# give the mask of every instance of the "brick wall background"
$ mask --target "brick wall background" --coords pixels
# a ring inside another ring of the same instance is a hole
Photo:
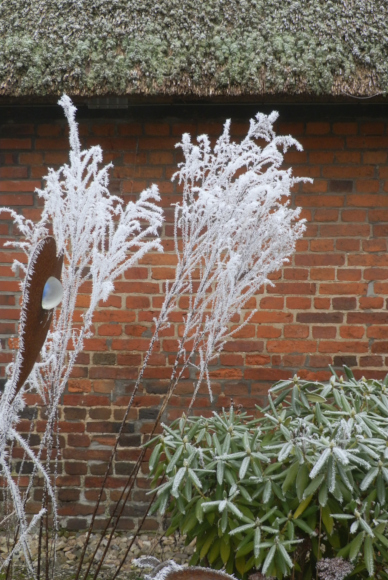
[[[292,203],[301,206],[309,226],[289,264],[272,276],[275,286],[264,288],[250,304],[245,314],[255,307],[258,311],[239,335],[227,345],[212,371],[215,410],[234,402],[252,410],[273,382],[297,373],[303,378],[325,380],[331,376],[327,365],[349,365],[357,376],[385,377],[388,360],[388,260],[386,239],[388,232],[388,126],[385,106],[331,106],[322,107],[282,107],[277,132],[294,135],[304,146],[304,152],[289,151],[285,158],[297,175],[314,177],[314,183],[301,185],[293,192]],[[115,293],[100,308],[94,318],[94,337],[86,342],[85,352],[80,356],[61,407],[60,440],[62,451],[59,482],[60,513],[63,525],[71,529],[86,526],[129,395],[151,333],[152,319],[162,302],[165,281],[174,277],[172,203],[180,200],[179,187],[170,181],[181,155],[174,147],[185,130],[195,136],[205,132],[215,138],[220,134],[224,118],[233,117],[232,132],[237,139],[246,134],[248,117],[264,107],[139,107],[128,112],[79,110],[80,133],[84,147],[99,143],[104,151],[104,161],[113,163],[110,191],[130,200],[153,182],[159,186],[166,218],[162,234],[165,250],[164,255],[149,254],[117,283]],[[12,207],[35,221],[41,210],[33,189],[41,186],[48,167],[58,167],[67,160],[68,148],[65,123],[58,108],[14,108],[2,109],[0,133],[0,205]],[[121,443],[100,518],[109,510],[109,500],[115,500],[156,414],[168,381],[183,313],[180,309],[174,314],[172,327],[163,333],[145,375],[144,385],[131,412],[129,425]],[[0,382],[4,382],[4,367],[11,359],[17,333],[19,283],[10,268],[15,252],[4,247],[4,242],[17,234],[7,214],[0,214]],[[30,396],[19,428],[27,433],[34,418],[33,444],[37,444],[44,424],[44,409],[40,407],[38,397]],[[121,527],[132,529],[143,512],[147,482],[144,476],[138,481]],[[188,378],[171,400],[166,420],[178,417],[190,402],[191,383]],[[196,401],[196,412],[209,412],[210,404],[204,389]],[[153,529],[159,524],[153,519],[147,519],[146,528]],[[80,313],[85,297],[79,296]],[[35,489],[37,500],[41,490]]]

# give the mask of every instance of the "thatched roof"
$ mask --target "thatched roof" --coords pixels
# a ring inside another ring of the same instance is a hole
[[[271,95],[371,96],[377,93],[388,93],[388,0],[0,0],[0,95],[8,97],[54,97],[65,91],[71,96],[135,95],[202,97],[255,97]]]

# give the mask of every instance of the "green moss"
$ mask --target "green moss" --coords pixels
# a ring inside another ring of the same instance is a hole
[[[0,4],[0,95],[55,95],[66,91],[72,95],[137,94],[173,95],[178,94],[208,95],[290,93],[369,95],[388,91],[388,3],[384,0],[201,0],[43,0],[3,0]]]

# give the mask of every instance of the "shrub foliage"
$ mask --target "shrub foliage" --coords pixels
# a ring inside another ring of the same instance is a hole
[[[351,577],[388,579],[388,541],[386,534],[388,507],[386,488],[388,481],[388,374],[384,381],[355,379],[350,369],[344,367],[345,375],[340,377],[334,372],[329,383],[308,382],[297,378],[276,383],[269,392],[267,408],[259,408],[257,418],[231,410],[214,413],[212,417],[183,417],[168,426],[163,424],[163,433],[148,443],[153,449],[149,463],[151,473],[158,488],[153,510],[170,514],[171,522],[168,533],[178,530],[187,536],[187,543],[196,538],[196,550],[191,563],[221,568],[244,579],[252,570],[260,570],[263,575],[281,578],[291,575],[295,579],[305,580],[315,577],[317,560],[343,558],[354,565]]]

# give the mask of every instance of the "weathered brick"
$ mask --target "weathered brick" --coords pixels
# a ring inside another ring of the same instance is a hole
[[[267,343],[267,348],[268,352],[316,352],[316,342],[311,340],[310,341],[304,340],[285,340],[281,341],[269,340]]]
[[[335,338],[336,336],[336,327],[318,326],[312,328],[312,332],[313,338],[317,339],[324,338]]]
[[[338,312],[304,312],[302,313],[298,313],[296,317],[296,321],[300,323],[326,324],[334,324],[341,323],[343,319],[342,313]]]
[[[345,365],[349,367],[349,368],[353,368],[357,366],[357,357],[355,356],[335,356],[334,359],[334,366],[341,367]]]
[[[329,186],[329,190],[330,192],[341,193],[347,193],[352,191],[353,189],[353,181],[349,180],[341,180],[335,179],[330,181]]]
[[[335,297],[332,299],[333,309],[338,310],[355,310],[357,306],[357,302],[355,297],[344,297],[340,296],[342,297]]]

